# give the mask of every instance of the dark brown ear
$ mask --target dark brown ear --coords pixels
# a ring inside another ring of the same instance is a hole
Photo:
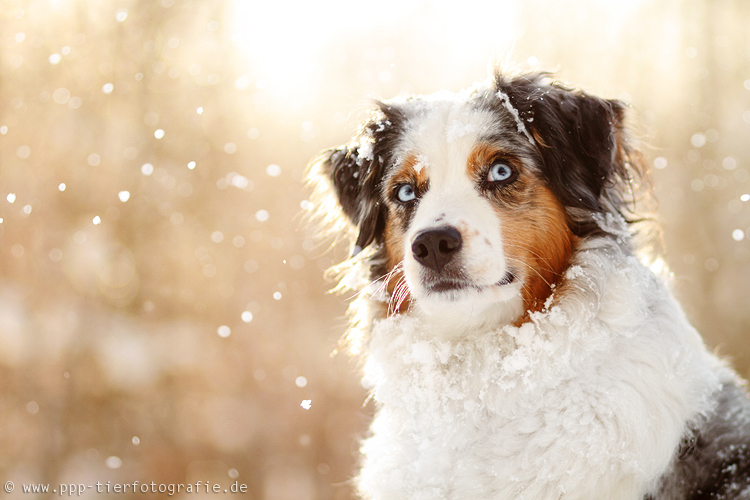
[[[374,241],[378,232],[383,232],[385,225],[385,210],[380,200],[379,186],[382,175],[382,166],[374,158],[371,151],[369,155],[360,154],[362,145],[352,147],[346,146],[330,151],[328,158],[324,160],[323,166],[324,172],[330,179],[338,201],[348,219],[359,231],[353,252],[355,255]]]
[[[629,165],[631,158],[636,152],[630,149],[624,136],[624,117],[625,107],[620,101],[597,98],[578,90],[570,89],[558,84],[545,84],[546,73],[508,80],[500,76],[495,77],[497,88],[508,95],[534,138],[543,164],[543,174],[548,184],[565,206],[591,213],[620,212],[623,202],[620,189],[631,181]],[[584,237],[588,224],[576,228],[574,223],[573,231]]]
[[[566,205],[599,212],[606,210],[604,204],[607,189],[613,187],[619,178],[627,177],[626,167],[618,157],[618,136],[621,132],[624,108],[621,102],[601,99],[581,93],[575,93],[556,88],[546,94],[544,100],[536,103],[535,118],[532,124],[532,134],[540,137],[540,151],[547,167],[545,172],[552,186]]]
[[[378,109],[372,118],[364,123],[351,145],[325,152],[322,166],[323,174],[329,178],[343,212],[359,231],[353,253],[356,254],[373,243],[379,244],[383,241],[387,215],[387,208],[381,199],[382,193],[382,184],[387,168],[393,164],[393,153],[405,121],[402,111],[397,107],[383,103],[377,103]]]

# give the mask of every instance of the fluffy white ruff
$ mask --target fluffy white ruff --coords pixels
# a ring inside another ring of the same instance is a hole
[[[577,252],[562,287],[548,303],[548,308],[520,327],[507,326],[445,333],[415,315],[406,314],[374,321],[364,374],[380,407],[371,427],[372,435],[362,444],[363,468],[357,483],[364,498],[377,500],[604,499],[642,499],[669,465],[688,423],[698,421],[710,412],[711,397],[732,374],[709,353],[662,281],[612,238],[592,239]]]

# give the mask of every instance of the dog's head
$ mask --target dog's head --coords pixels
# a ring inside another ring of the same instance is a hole
[[[624,106],[619,101],[605,100],[549,82],[546,74],[507,77],[497,74],[492,84],[453,94],[446,93],[380,102],[376,111],[349,145],[323,153],[315,172],[327,183],[343,213],[357,230],[354,254],[370,247],[371,279],[381,281],[394,298],[391,311],[402,311],[409,307],[434,315],[459,309],[472,313],[491,310],[495,320],[518,321],[526,312],[540,309],[560,279],[579,240],[606,232],[596,220],[607,214],[621,215],[624,205],[621,194],[630,181],[638,155],[628,147],[623,131]]]

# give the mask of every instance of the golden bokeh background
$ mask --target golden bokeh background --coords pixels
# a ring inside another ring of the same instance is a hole
[[[310,193],[303,181],[307,161],[322,149],[347,143],[372,98],[460,89],[486,77],[490,61],[507,59],[522,67],[555,70],[558,78],[597,94],[632,103],[631,120],[653,168],[666,249],[664,260],[674,274],[674,289],[705,339],[747,376],[750,368],[750,240],[750,123],[750,3],[738,0],[601,0],[309,2],[264,2],[245,0],[0,0],[0,482],[13,481],[17,489],[2,498],[46,498],[21,491],[22,483],[176,483],[247,484],[246,498],[274,500],[349,499],[358,446],[373,410],[358,382],[357,363],[333,352],[345,327],[346,297],[330,296],[322,272],[347,252],[343,246],[330,252],[303,221]],[[110,494],[117,498],[145,497],[141,493]],[[215,497],[204,492],[176,497]]]

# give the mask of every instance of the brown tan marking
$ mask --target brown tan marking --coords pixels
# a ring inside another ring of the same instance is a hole
[[[416,186],[420,186],[425,185],[428,181],[428,169],[426,164],[422,163],[422,167],[418,171],[416,167],[420,164],[419,155],[410,155],[403,163],[402,171],[403,171],[412,176],[412,178],[416,180]]]
[[[538,179],[532,178],[526,181],[523,192],[515,193],[518,197],[515,203],[494,204],[501,222],[505,253],[510,265],[522,272],[524,282],[522,293],[526,314],[518,320],[520,324],[526,321],[530,312],[541,310],[552,291],[552,285],[558,286],[575,247],[576,239],[568,226],[565,212],[563,207],[551,191]]]
[[[495,158],[503,152],[496,147],[489,144],[479,144],[474,148],[469,157],[467,163],[467,173],[472,180],[483,174],[484,171]]]
[[[509,265],[521,273],[517,278],[523,279],[522,295],[526,312],[518,321],[519,325],[527,320],[530,312],[541,310],[552,291],[552,285],[559,285],[563,273],[573,252],[576,240],[568,225],[564,208],[550,189],[538,178],[502,150],[488,144],[480,144],[472,151],[467,164],[467,172],[472,178],[481,179],[486,173],[488,166],[500,156],[506,157],[508,164],[519,171],[518,179],[510,185],[484,193],[492,201],[501,225],[505,254]]]
[[[391,298],[391,302],[389,306],[388,315],[399,314],[406,311],[410,303],[410,295],[403,270],[399,265],[404,260],[404,243],[403,245],[404,234],[401,229],[402,225],[397,215],[396,217],[389,217],[385,231],[385,245],[387,249],[387,257],[386,268],[387,270],[385,286],[388,293]]]
[[[387,271],[385,285],[389,295],[392,299],[389,309],[389,315],[400,314],[408,309],[410,302],[410,293],[407,286],[403,271],[398,267],[405,257],[404,234],[402,228],[406,227],[405,211],[392,205],[388,212],[388,219],[386,225],[384,242],[387,250],[387,258],[386,267]],[[410,155],[397,169],[388,180],[386,192],[393,192],[397,186],[403,183],[409,183],[413,185],[416,192],[424,192],[428,183],[428,169],[426,165],[418,171],[416,167],[420,162],[417,155]]]

